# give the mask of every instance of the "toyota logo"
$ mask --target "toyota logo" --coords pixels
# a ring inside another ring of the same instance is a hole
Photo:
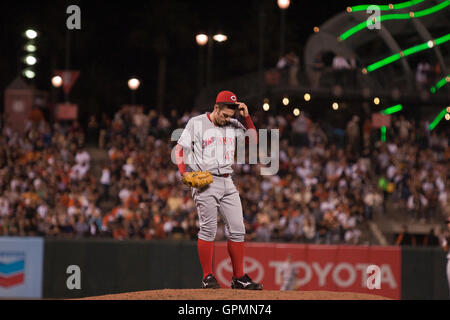
[[[252,274],[251,278],[252,278],[254,282],[261,282],[264,277],[264,269],[260,262],[253,258],[249,257],[244,257],[244,269],[246,274]],[[228,285],[232,274],[233,274],[233,270],[231,260],[232,259],[228,258],[223,260],[217,265],[216,270],[216,274],[219,281],[223,283]],[[228,272],[228,277],[224,274]]]

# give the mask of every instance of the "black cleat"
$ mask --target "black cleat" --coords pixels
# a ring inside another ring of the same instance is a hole
[[[202,281],[202,283],[201,288],[208,289],[219,289],[220,287],[220,286],[215,277],[211,274],[208,274]]]
[[[246,274],[240,278],[237,278],[233,277],[232,279],[231,288],[234,289],[254,290],[263,290],[263,285],[258,283],[253,282],[250,277]]]

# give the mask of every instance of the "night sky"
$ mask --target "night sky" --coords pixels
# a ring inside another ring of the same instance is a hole
[[[213,67],[213,81],[224,80],[258,71],[258,8],[263,2],[265,11],[264,40],[264,68],[274,67],[278,58],[280,43],[280,11],[275,0],[207,1],[203,0],[191,1],[172,0],[158,1],[1,1],[0,8],[2,13],[1,26],[0,74],[1,104],[3,109],[3,90],[18,74],[18,57],[25,55],[23,48],[26,41],[22,34],[27,28],[34,28],[40,32],[37,42],[39,63],[35,66],[37,75],[33,82],[38,89],[51,90],[50,80],[54,69],[65,69],[67,6],[77,4],[81,9],[81,30],[70,31],[70,68],[80,70],[81,74],[70,95],[70,100],[78,104],[82,119],[87,112],[99,114],[103,112],[113,113],[120,105],[131,102],[130,91],[127,86],[127,81],[133,74],[143,82],[136,94],[137,103],[144,104],[147,110],[156,108],[157,98],[158,68],[161,57],[167,57],[167,68],[165,88],[165,111],[175,108],[181,111],[192,109],[195,97],[198,92],[197,83],[199,48],[195,41],[195,35],[202,31],[222,32],[228,36],[228,41],[214,44]],[[296,50],[301,58],[303,48],[314,26],[321,24],[350,5],[361,4],[365,1],[309,1],[291,0],[291,4],[286,13],[286,48]],[[64,99],[60,90],[58,99]]]

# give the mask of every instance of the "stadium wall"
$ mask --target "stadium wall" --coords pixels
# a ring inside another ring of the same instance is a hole
[[[0,237],[0,264],[3,278],[14,276],[12,266],[19,265],[14,261],[16,252],[26,253],[23,271],[24,282],[13,285],[4,281],[0,283],[0,297],[75,298],[118,293],[170,288],[198,288],[202,274],[195,241],[156,241],[133,240],[128,241],[85,239],[66,240],[34,238],[32,242],[37,248],[29,247],[30,239],[15,237]],[[278,290],[280,286],[280,268],[288,253],[292,255],[294,263],[298,263],[300,290],[309,290],[365,292],[382,295],[396,299],[448,299],[449,295],[445,270],[447,261],[444,252],[439,248],[363,246],[339,246],[269,243],[247,243],[246,248],[245,270],[253,279],[262,281],[268,290]],[[216,242],[215,247],[214,270],[222,285],[227,288],[231,272],[231,266],[228,256],[225,242]],[[373,289],[369,291],[364,285],[368,275],[363,271],[368,264],[377,264],[381,266],[382,274],[381,290]],[[78,266],[80,271],[80,288],[69,289],[67,284],[73,280],[74,273],[70,266]],[[39,293],[34,288],[23,286],[30,281],[43,282]],[[24,292],[16,291],[23,288]]]

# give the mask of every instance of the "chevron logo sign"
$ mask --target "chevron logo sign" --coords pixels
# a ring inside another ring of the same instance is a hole
[[[0,287],[8,288],[16,286],[25,283],[25,252],[2,252],[0,255]]]

